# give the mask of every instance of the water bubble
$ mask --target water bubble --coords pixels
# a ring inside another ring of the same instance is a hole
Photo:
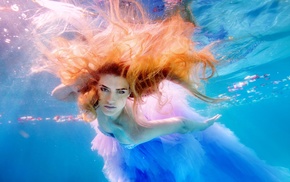
[[[29,138],[30,136],[28,133],[22,130],[20,130],[19,133],[23,138]]]
[[[7,43],[10,43],[12,41],[9,39],[5,39],[6,44]]]
[[[19,12],[19,8],[17,4],[15,4],[11,6],[11,8],[12,10],[17,12],[18,10]]]
[[[22,18],[26,18],[28,16],[26,14],[22,13],[21,16]]]

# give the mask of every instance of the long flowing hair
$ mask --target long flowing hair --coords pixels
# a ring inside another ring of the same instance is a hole
[[[144,10],[141,4],[132,0],[128,0],[125,6],[117,0],[112,0],[106,1],[100,0],[96,0],[94,5],[84,5],[70,4],[45,0],[35,0],[46,9],[41,10],[34,20],[36,43],[41,53],[43,59],[39,59],[37,70],[44,70],[49,71],[59,77],[64,85],[72,85],[76,84],[76,80],[80,78],[86,80],[86,84],[82,87],[78,101],[80,108],[87,113],[96,115],[94,106],[97,106],[98,96],[96,88],[100,74],[107,73],[125,77],[129,84],[135,104],[142,101],[142,96],[153,94],[159,92],[159,84],[165,79],[179,84],[190,90],[191,93],[198,98],[207,102],[215,102],[215,99],[210,98],[203,94],[198,90],[201,80],[210,78],[215,72],[215,65],[216,61],[207,47],[201,50],[195,50],[195,43],[192,36],[195,29],[194,24],[183,20],[178,13],[161,21],[152,21]],[[117,66],[119,71],[116,70]]]

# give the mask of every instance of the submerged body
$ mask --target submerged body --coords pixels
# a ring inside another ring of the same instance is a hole
[[[104,161],[104,172],[110,181],[157,181],[180,182],[187,181],[210,182],[220,181],[231,182],[257,181],[265,182],[288,181],[290,172],[286,169],[270,166],[256,156],[254,152],[242,144],[238,140],[231,131],[221,124],[217,123],[205,130],[183,134],[179,133],[174,133],[153,138],[153,139],[138,145],[131,145],[123,144],[113,132],[103,131],[102,122],[97,120],[91,123],[96,130],[97,135],[92,142],[92,149],[97,151],[99,155],[103,157]],[[189,94],[179,86],[169,82],[164,82],[163,98],[168,100],[167,104],[162,107],[159,105],[157,97],[151,96],[144,99],[144,103],[139,108],[146,118],[148,122],[158,120],[180,116],[202,123],[206,119],[187,105],[186,95]]]

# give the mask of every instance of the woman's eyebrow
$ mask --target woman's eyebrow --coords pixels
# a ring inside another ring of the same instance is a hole
[[[101,87],[110,88],[104,85],[98,85]]]
[[[119,91],[122,90],[129,90],[126,88],[121,88],[119,89],[115,89]]]

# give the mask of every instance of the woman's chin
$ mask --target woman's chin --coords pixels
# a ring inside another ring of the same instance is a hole
[[[102,111],[105,116],[112,117],[118,117],[119,113],[116,109],[108,108],[102,108]]]

